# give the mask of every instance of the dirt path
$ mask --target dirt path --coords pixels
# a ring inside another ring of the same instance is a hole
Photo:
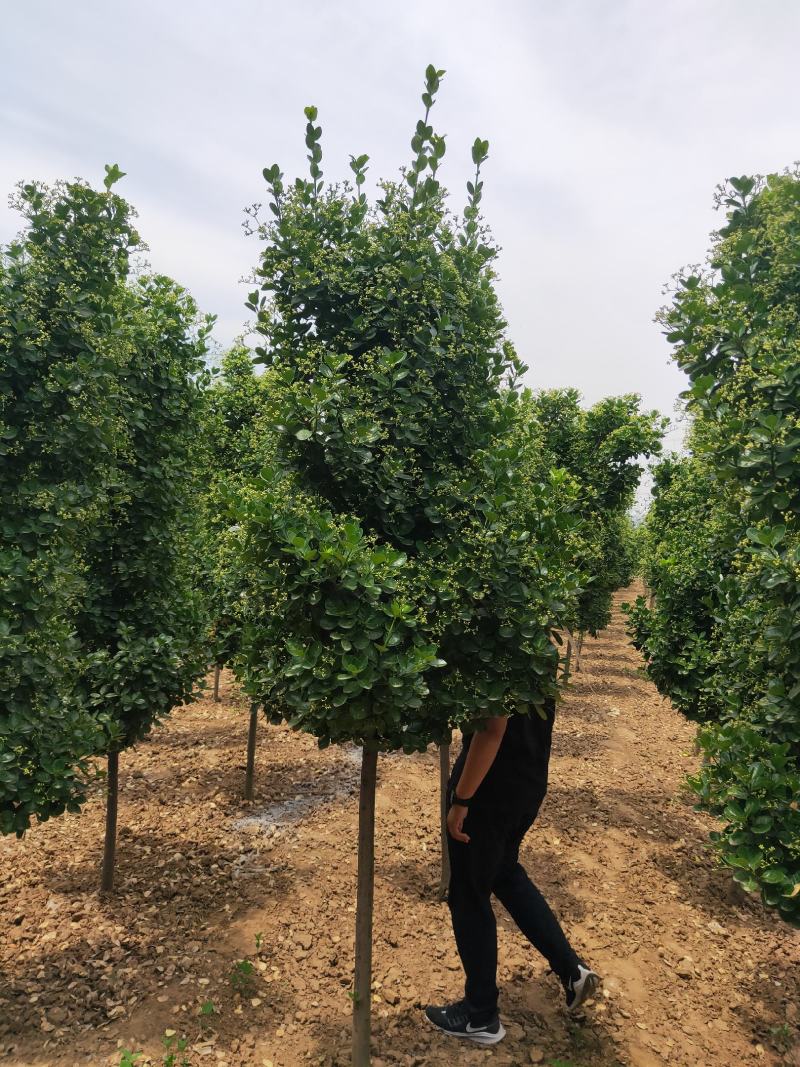
[[[227,685],[221,704],[200,700],[123,759],[118,894],[101,902],[95,890],[101,849],[102,804],[36,828],[22,841],[0,840],[0,1061],[16,1067],[120,1065],[120,1047],[143,1051],[161,1066],[164,1034],[187,1037],[186,1063],[253,1067],[348,1063],[357,780],[356,753],[317,750],[313,741],[276,727],[260,727],[256,801],[249,807],[240,800],[247,726],[245,702]],[[560,709],[548,799],[522,858],[585,956],[605,975],[605,993],[580,1025],[565,1020],[559,986],[498,907],[503,1015],[510,1037],[494,1050],[455,1047],[423,1024],[419,1005],[459,995],[461,978],[444,905],[438,902],[437,755],[382,758],[379,784],[375,948],[375,1066],[443,1067],[458,1063],[505,1067],[535,1063],[580,1067],[733,1067],[800,1063],[798,1025],[800,937],[768,916],[716,868],[704,844],[710,821],[694,813],[680,783],[695,766],[693,731],[637,672],[638,661],[617,614],[611,627],[584,648],[583,666]]]

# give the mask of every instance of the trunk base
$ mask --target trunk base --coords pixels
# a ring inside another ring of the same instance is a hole
[[[119,751],[113,750],[108,753],[107,760],[107,798],[104,849],[102,864],[100,889],[101,893],[109,893],[113,890],[114,884],[118,806],[118,791]]]
[[[355,938],[355,968],[353,1002],[352,1067],[369,1067],[370,1062],[373,906],[374,892],[374,848],[375,800],[377,769],[377,748],[365,744],[362,751],[361,781],[359,805],[358,876]]]
[[[254,770],[258,716],[259,704],[253,703],[250,708],[250,718],[249,725],[247,755],[244,795],[245,800],[252,800],[254,795]]]

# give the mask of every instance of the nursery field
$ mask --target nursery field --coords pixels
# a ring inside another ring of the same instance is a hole
[[[255,801],[242,801],[248,705],[224,672],[219,704],[206,697],[182,710],[126,755],[120,775],[120,828],[116,893],[102,900],[97,891],[104,813],[100,788],[84,812],[36,826],[22,840],[0,839],[0,1062],[15,1067],[142,1064],[280,1067],[349,1063],[358,790],[358,751],[334,747],[319,752],[313,738],[259,723]],[[380,757],[377,803],[373,1037],[373,1066],[444,1067],[453,1063],[577,1067],[730,1067],[800,1063],[800,1044],[795,1045],[800,999],[800,935],[746,894],[716,863],[706,844],[712,820],[695,812],[681,781],[697,767],[693,727],[641,675],[639,656],[628,643],[618,605],[636,591],[616,594],[612,624],[585,645],[582,663],[559,710],[548,798],[522,858],[586,958],[605,976],[604,991],[580,1022],[566,1020],[559,986],[503,913],[500,919],[501,1010],[509,1038],[492,1050],[459,1047],[426,1025],[420,1006],[459,996],[461,977],[445,904],[439,901],[438,761],[436,754]]]

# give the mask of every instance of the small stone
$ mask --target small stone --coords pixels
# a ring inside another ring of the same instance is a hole
[[[544,1053],[541,1049],[533,1047],[529,1051],[529,1058],[530,1062],[535,1064],[543,1062],[544,1058]]]
[[[687,980],[693,978],[695,974],[694,964],[690,957],[685,957],[676,964],[675,969],[676,975]]]

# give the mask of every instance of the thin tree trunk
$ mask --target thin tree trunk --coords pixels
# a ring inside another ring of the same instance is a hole
[[[568,637],[562,676],[562,680],[565,685],[568,682],[570,674],[570,667],[572,655],[572,639]]]
[[[584,639],[584,632],[580,631],[575,648],[575,660],[574,669],[576,673],[580,672],[582,668],[582,651]]]
[[[250,707],[250,719],[249,724],[244,798],[252,801],[254,793],[254,771],[258,717],[259,705],[253,702]]]
[[[447,790],[450,773],[450,743],[439,746],[440,790],[441,847],[441,877],[439,891],[439,899],[443,901],[447,899],[450,877],[450,868],[449,851],[447,839]]]
[[[374,886],[374,844],[377,749],[373,744],[365,743],[362,753],[359,807],[358,858],[358,873],[355,942],[355,967],[353,1003],[352,1067],[369,1067],[370,1062],[373,906]]]
[[[113,891],[115,866],[118,804],[118,786],[119,752],[113,748],[107,755],[107,796],[104,849],[101,873],[101,892],[106,893]]]
[[[214,669],[213,698],[215,702],[219,702],[220,698],[219,694],[221,666],[218,662]]]

